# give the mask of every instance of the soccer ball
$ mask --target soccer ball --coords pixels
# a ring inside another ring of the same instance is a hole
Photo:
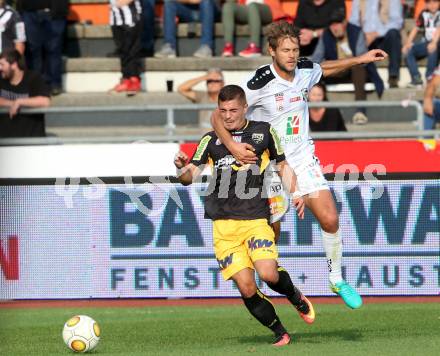
[[[71,318],[65,323],[62,334],[63,339],[67,346],[73,351],[82,353],[90,351],[94,349],[97,345],[100,339],[100,328],[96,321],[89,317],[84,315],[76,315]]]

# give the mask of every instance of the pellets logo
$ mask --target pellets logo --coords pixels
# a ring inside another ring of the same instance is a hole
[[[287,136],[298,135],[300,130],[300,123],[299,116],[297,115],[293,116],[291,116],[287,118],[287,122],[286,133]]]

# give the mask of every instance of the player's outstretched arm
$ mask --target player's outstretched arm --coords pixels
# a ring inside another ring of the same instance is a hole
[[[218,109],[213,111],[211,118],[211,122],[216,134],[220,140],[232,154],[236,160],[243,164],[252,164],[256,162],[257,158],[254,152],[254,149],[252,145],[245,143],[241,143],[235,142],[232,138],[231,134],[226,130],[224,126]]]
[[[176,175],[180,183],[186,186],[192,184],[193,180],[200,174],[200,169],[192,163],[188,164],[188,157],[183,151],[179,151],[175,156],[174,163],[176,167]]]
[[[299,196],[295,196],[297,180],[296,175],[293,170],[289,165],[285,159],[284,161],[277,163],[277,171],[283,183],[283,185],[291,194],[292,199],[292,203],[295,207],[297,211],[297,214],[300,219],[304,219],[304,210],[305,204],[303,199]]]
[[[327,61],[322,62],[321,65],[323,76],[326,77],[336,75],[354,66],[359,65],[367,64],[381,61],[385,60],[388,56],[388,54],[382,50],[378,49],[373,49],[359,56],[343,59]]]

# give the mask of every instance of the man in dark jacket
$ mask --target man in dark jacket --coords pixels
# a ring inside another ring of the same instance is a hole
[[[295,25],[301,30],[300,35],[301,56],[308,56],[312,54],[318,42],[318,41],[325,29],[329,27],[330,23],[329,19],[329,14],[333,13],[336,10],[341,9],[345,12],[345,0],[300,0],[295,21]]]
[[[313,62],[320,62],[324,60],[333,60],[358,56],[368,51],[365,40],[365,36],[361,28],[350,23],[348,23],[343,12],[337,10],[329,16],[331,24],[329,28],[324,31],[311,58]],[[378,73],[374,63],[370,63],[365,66],[357,66],[353,68],[337,77],[327,81],[327,84],[346,83],[353,82],[355,89],[355,100],[361,101],[366,100],[365,84],[368,77],[374,83],[378,96],[381,97],[384,90],[384,84]],[[364,109],[360,108],[353,116],[353,123],[358,124],[366,124],[368,120]]]
[[[26,54],[28,67],[44,74],[44,77],[50,86],[53,95],[61,94],[62,88],[62,53],[64,32],[66,27],[66,20],[68,12],[69,0],[17,0],[17,9],[21,13],[25,26],[28,43]]]

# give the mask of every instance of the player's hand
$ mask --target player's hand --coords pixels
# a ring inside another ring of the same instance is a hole
[[[413,44],[411,43],[407,43],[409,44],[405,44],[402,48],[402,53],[403,55],[407,55],[407,54],[412,47]]]
[[[388,55],[385,51],[378,49],[374,49],[365,53],[359,57],[362,64],[366,64],[385,60],[388,56]]]
[[[300,219],[304,219],[304,215],[305,203],[302,197],[297,197],[293,198],[292,196],[292,206],[294,206],[297,212],[297,214]]]
[[[257,157],[254,152],[255,150],[253,146],[247,143],[240,143],[234,142],[234,143],[231,149],[231,152],[234,157],[239,163],[243,165],[246,164],[252,164],[256,163],[257,159]]]
[[[437,49],[437,43],[435,43],[432,41],[428,44],[427,49],[429,54],[430,54],[434,53]]]
[[[17,100],[13,101],[9,109],[9,116],[11,119],[18,114],[20,107],[20,102],[17,98]]]
[[[186,166],[188,160],[188,156],[182,151],[177,152],[174,159],[174,163],[176,167],[176,168],[180,169]]]

